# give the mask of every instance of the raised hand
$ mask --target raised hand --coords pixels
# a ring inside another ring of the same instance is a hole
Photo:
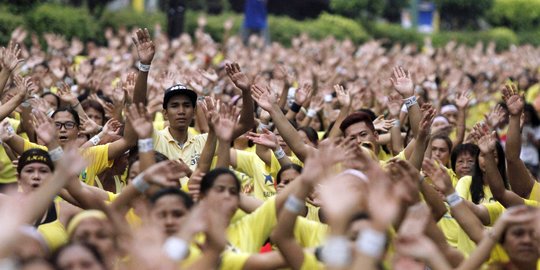
[[[272,90],[268,84],[262,85],[255,84],[251,86],[251,94],[253,99],[257,102],[260,107],[269,112],[272,110],[272,105],[277,103],[277,97]]]
[[[127,95],[126,98],[130,103],[133,98],[133,95],[135,87],[136,78],[137,76],[135,72],[130,72],[127,76],[126,81],[122,83],[122,87]]]
[[[377,131],[388,132],[389,129],[391,129],[395,120],[393,119],[384,119],[384,115],[379,115],[373,122],[373,124],[375,128]]]
[[[15,132],[13,128],[7,119],[4,119],[4,120],[0,122],[0,140],[3,142],[10,140],[15,134]]]
[[[321,110],[322,110],[324,103],[324,99],[322,96],[318,95],[313,97],[312,98],[310,104],[309,109],[318,112]]]
[[[350,91],[346,89],[341,85],[337,85],[339,84],[333,86],[336,93],[337,99],[342,109],[343,108],[347,108],[351,103],[351,95]]]
[[[61,100],[62,101],[70,105],[70,106],[74,106],[79,102],[76,96],[71,92],[71,88],[64,82],[63,82],[61,87],[59,87],[57,93],[59,97]]]
[[[143,178],[146,182],[157,185],[163,187],[177,187],[179,184],[179,179],[187,175],[182,169],[180,163],[177,161],[167,160],[154,164],[143,172],[144,174]]]
[[[228,76],[237,88],[241,89],[243,91],[249,91],[250,89],[250,82],[248,77],[242,72],[238,63],[234,62],[232,63],[227,63],[225,67],[226,72]]]
[[[81,134],[90,135],[94,134],[99,133],[102,127],[100,126],[94,121],[93,120],[88,118],[88,119],[83,120],[82,118],[81,121],[81,130],[80,132]]]
[[[155,51],[155,46],[152,40],[151,40],[149,32],[147,28],[141,29],[139,28],[135,34],[132,38],[133,42],[137,48],[138,55],[141,63],[146,65],[150,65],[154,57]]]
[[[424,172],[432,181],[436,189],[442,192],[446,195],[452,194],[454,190],[450,177],[442,165],[438,165],[432,160],[428,159],[424,159],[422,166]]]
[[[216,70],[210,69],[208,71],[202,70],[204,69],[199,69],[198,71],[200,74],[202,76],[208,80],[213,83],[215,83],[217,82],[219,78],[215,71]]]
[[[104,126],[102,132],[104,134],[110,136],[114,136],[119,135],[122,125],[119,121],[113,118],[110,118]]]
[[[119,106],[123,107],[125,103],[126,97],[126,92],[121,84],[122,83],[118,83],[121,85],[117,85],[113,90],[113,92],[111,97],[114,106]]]
[[[88,163],[83,157],[80,153],[79,149],[75,145],[72,144],[65,146],[63,150],[64,150],[62,158],[59,162],[55,163],[55,173],[61,172],[63,174],[71,176],[78,176],[81,172],[88,164]]]
[[[407,236],[414,237],[422,235],[429,221],[430,217],[430,211],[428,206],[424,203],[418,203],[408,208],[405,218],[398,231],[398,236]]]
[[[217,136],[220,141],[229,142],[233,139],[234,128],[237,121],[238,115],[235,109],[232,105],[221,103],[217,117],[213,117],[212,124],[215,130]]]
[[[198,199],[200,195],[200,185],[202,181],[202,178],[205,174],[197,170],[191,176],[188,182],[189,195],[193,198],[194,201],[198,201]]]
[[[503,95],[503,99],[507,106],[509,114],[512,115],[521,115],[522,112],[524,107],[524,103],[523,94],[520,95],[516,85],[514,84],[507,84],[503,90],[502,91]]]
[[[3,56],[1,60],[2,62],[2,67],[8,69],[9,71],[13,71],[23,60],[24,59],[20,58],[21,50],[18,44],[11,42],[10,43],[6,49],[4,49]]]
[[[35,131],[39,139],[40,139],[47,145],[57,138],[57,130],[55,126],[54,121],[44,113],[40,111],[36,111],[32,116],[33,123]]]
[[[497,128],[504,120],[506,115],[505,111],[500,104],[497,104],[494,108],[489,114],[484,116],[487,124],[493,129]]]
[[[267,129],[263,129],[262,132],[264,133],[259,133],[249,132],[249,133],[247,137],[249,140],[253,141],[253,143],[267,147],[271,149],[275,150],[279,147],[277,136],[272,132]]]
[[[487,134],[481,137],[478,141],[478,147],[480,148],[481,152],[485,154],[488,153],[493,153],[496,147],[497,138],[496,137],[496,133],[494,130],[491,134]]]
[[[468,91],[459,91],[454,101],[457,107],[461,109],[465,109],[468,105],[470,100],[470,91],[466,90]]]
[[[36,89],[31,79],[31,77],[26,77],[24,78],[18,75],[14,76],[14,81],[17,88],[17,95],[23,100],[24,100],[28,99],[31,95],[35,93]]]
[[[393,93],[389,96],[388,97],[387,104],[388,110],[391,116],[395,118],[399,117],[399,115],[401,111],[402,103],[402,99],[401,99],[399,94],[395,93]]]
[[[419,124],[420,128],[419,129],[419,137],[420,135],[424,136],[428,136],[429,135],[431,130],[431,126],[436,114],[436,110],[432,107],[423,112],[423,115],[421,120]]]
[[[126,115],[127,119],[131,124],[133,128],[139,139],[151,138],[153,131],[153,127],[151,119],[151,116],[144,107],[143,102],[138,104],[131,104],[126,111]]]
[[[295,93],[295,103],[301,106],[303,105],[311,94],[312,90],[312,86],[310,84],[306,83],[304,83],[302,87],[298,89]]]
[[[409,71],[405,72],[405,70],[401,67],[394,67],[393,72],[393,78],[390,78],[391,81],[394,88],[403,98],[407,98],[413,96],[414,94],[414,85],[411,78],[410,73]]]

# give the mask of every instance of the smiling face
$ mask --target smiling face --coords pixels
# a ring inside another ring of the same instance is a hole
[[[167,105],[167,108],[163,111],[166,118],[168,119],[170,127],[175,130],[183,131],[187,129],[192,121],[194,116],[195,109],[188,96],[182,95],[177,95],[170,98]]]
[[[34,162],[26,165],[22,168],[21,172],[18,176],[18,183],[20,188],[25,192],[29,192],[36,189],[42,185],[46,179],[52,175],[51,169],[47,165],[38,162]]]

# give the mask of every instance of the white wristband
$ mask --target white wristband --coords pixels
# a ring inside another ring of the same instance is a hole
[[[145,139],[139,139],[138,142],[138,150],[140,153],[144,153],[148,152],[153,151],[153,140],[152,138],[149,138]]]
[[[293,213],[300,213],[301,211],[304,207],[305,203],[293,195],[289,195],[289,196],[286,201],[284,206],[286,210],[287,210]]]
[[[400,120],[396,119],[395,121],[394,119],[393,126],[396,127],[400,127],[401,125]]]
[[[333,100],[333,96],[331,94],[328,94],[324,95],[324,102],[328,103],[332,101]]]
[[[140,175],[136,176],[132,182],[133,186],[141,193],[145,193],[146,191],[150,186],[144,179],[144,174],[138,174]]]
[[[259,127],[258,125],[257,130],[258,132],[262,132],[264,130],[262,129],[266,129],[269,130],[271,125],[267,125],[262,123],[263,122],[259,122]]]
[[[334,267],[344,267],[348,265],[351,261],[352,256],[351,251],[349,247],[349,242],[347,238],[343,236],[333,236],[329,237],[322,249],[321,256],[323,261],[327,266]]]
[[[463,200],[456,191],[446,197],[446,200],[450,207],[453,207],[457,205],[463,201]]]
[[[187,257],[189,249],[188,242],[183,239],[176,237],[169,237],[165,242],[163,246],[164,251],[170,259],[176,262],[180,261]]]
[[[49,154],[53,162],[57,161],[61,159],[63,155],[63,150],[60,146],[52,150],[49,150]]]
[[[151,65],[142,64],[139,60],[137,63],[137,67],[139,71],[144,72],[149,72],[150,68]]]
[[[316,116],[317,112],[315,109],[309,108],[311,109],[308,109],[306,116],[310,118],[312,118]]]
[[[101,139],[98,133],[97,135],[93,136],[89,141],[95,146],[98,145]]]
[[[359,252],[374,258],[380,258],[384,250],[386,241],[386,236],[385,234],[370,228],[368,228],[359,232],[358,238],[356,242],[356,246]]]
[[[278,160],[284,158],[286,155],[284,151],[280,146],[278,149],[274,151],[274,154],[275,156]]]
[[[404,104],[405,104],[407,109],[408,109],[412,106],[418,103],[417,102],[416,96],[412,95],[414,96],[412,96],[408,98],[404,99]]]
[[[8,135],[13,135],[15,132],[14,128],[10,125],[12,124],[8,124],[6,128]]]

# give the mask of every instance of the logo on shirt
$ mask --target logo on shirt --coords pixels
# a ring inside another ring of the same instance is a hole
[[[267,185],[273,185],[273,179],[271,175],[269,175],[263,174],[264,178],[265,176],[264,184]]]
[[[200,154],[198,153],[196,153],[192,155],[191,158],[190,162],[190,166],[193,166],[197,165],[200,158]]]

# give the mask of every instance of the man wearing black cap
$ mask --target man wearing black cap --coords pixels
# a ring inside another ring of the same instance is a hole
[[[165,90],[163,105],[163,115],[169,122],[169,126],[160,131],[154,131],[152,138],[153,147],[157,151],[162,153],[172,160],[176,160],[180,159],[189,166],[192,171],[196,168],[201,153],[207,138],[207,134],[193,135],[188,132],[188,128],[194,117],[197,99],[197,93],[182,84],[177,84]],[[139,29],[133,39],[138,51],[140,60],[137,64],[139,71],[135,86],[133,97],[133,103],[146,103],[147,85],[148,72],[155,52],[155,46],[150,38],[147,30]],[[251,97],[250,86],[250,82],[246,75],[241,71],[238,63],[226,64],[227,74],[238,89],[242,90],[243,105],[239,120],[234,133],[234,138],[250,130],[255,125],[254,116],[254,104]],[[182,185],[185,186],[184,180]],[[150,143],[147,141],[142,143]]]

